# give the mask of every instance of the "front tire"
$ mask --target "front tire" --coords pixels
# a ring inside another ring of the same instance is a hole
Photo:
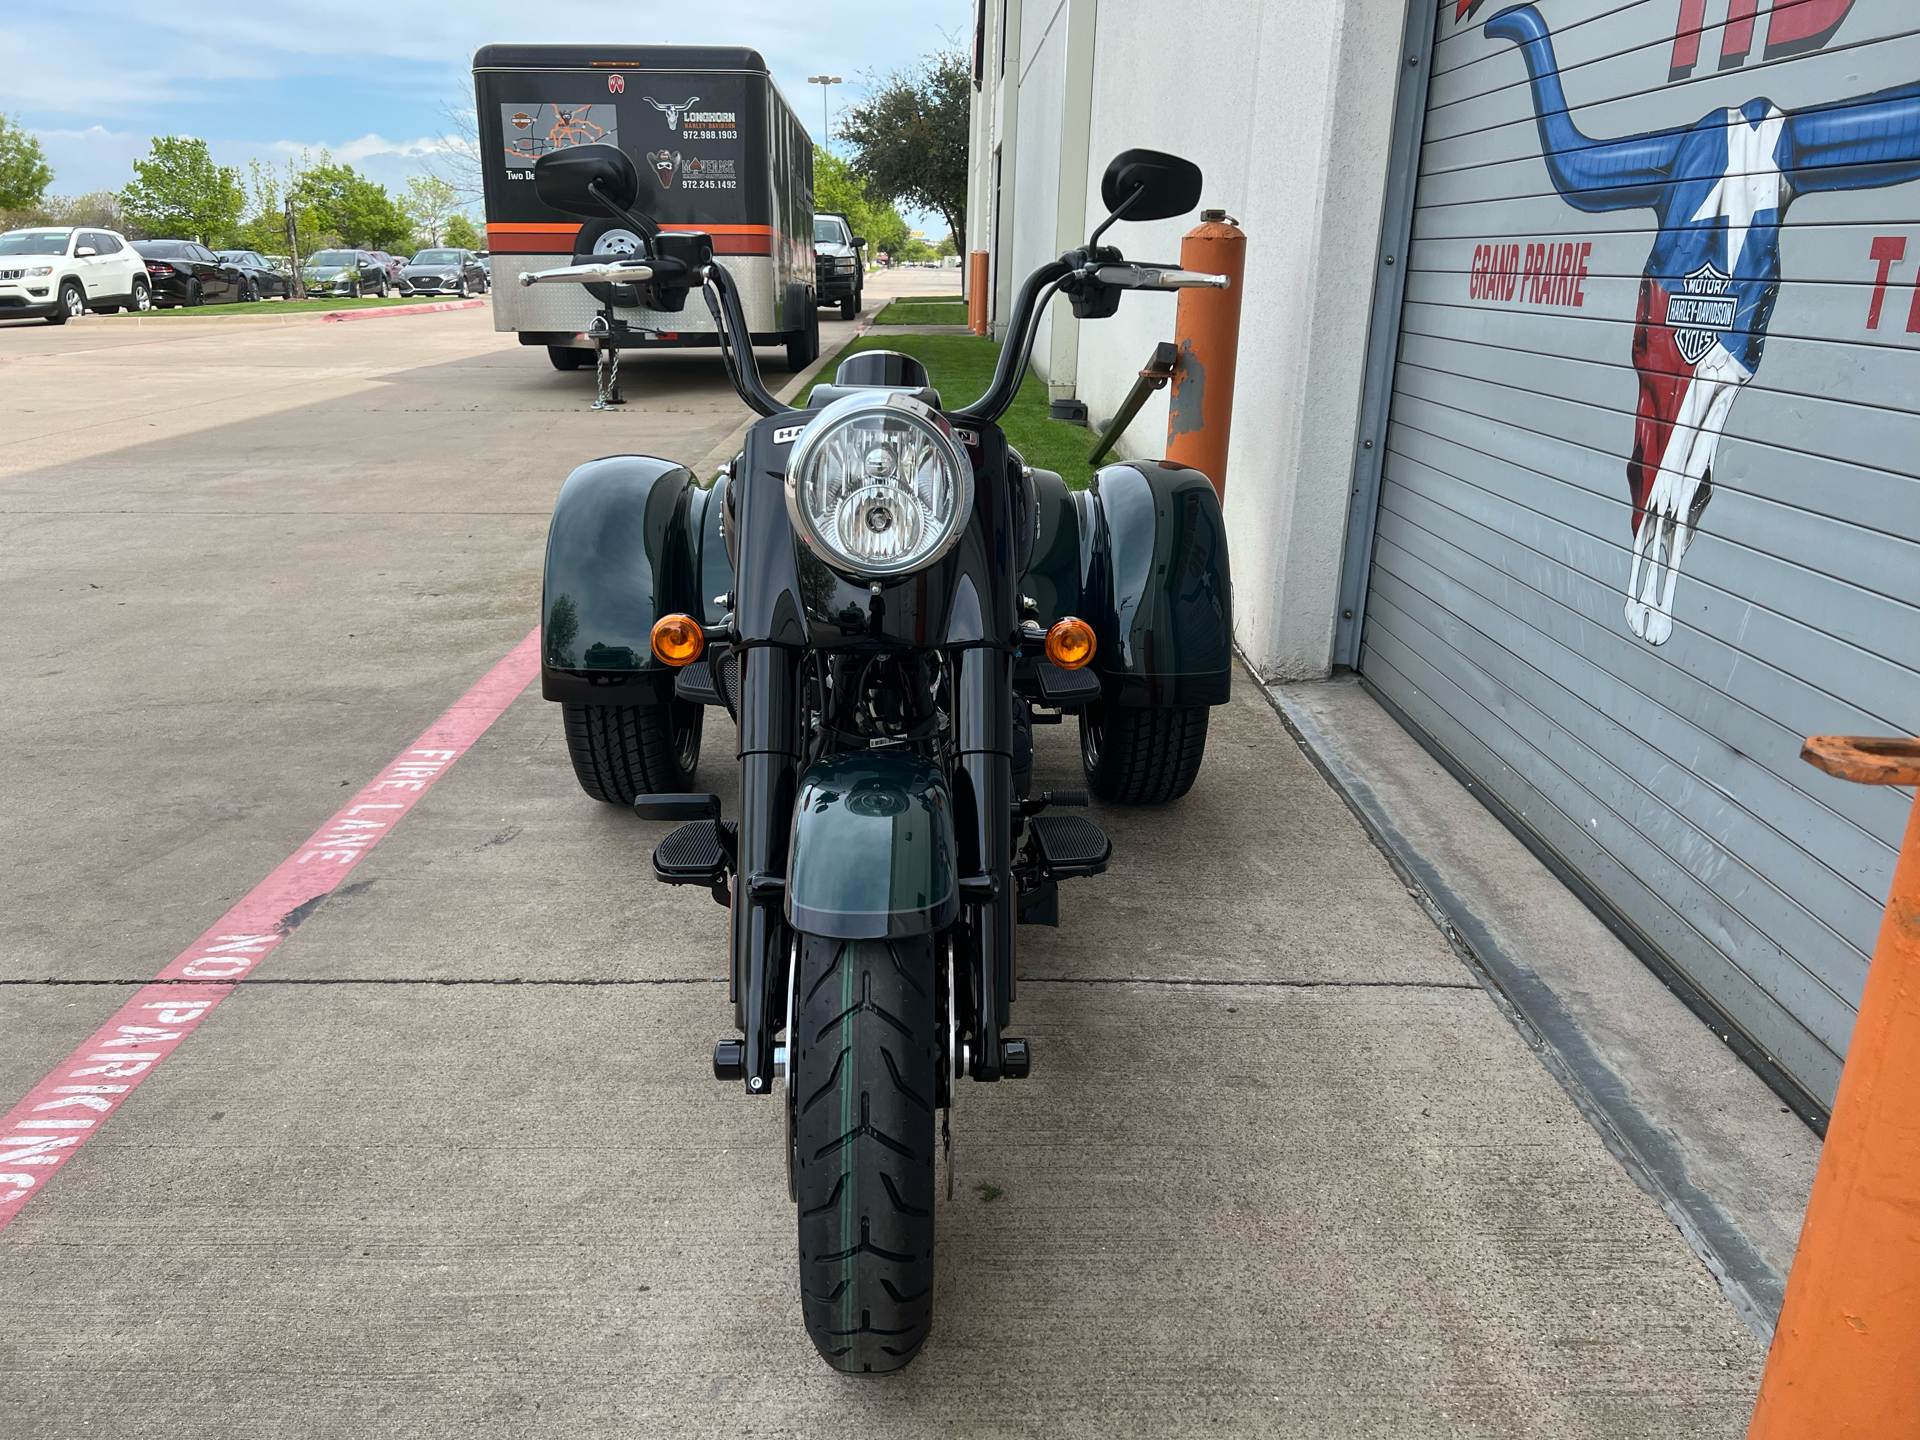
[[[839,312],[841,320],[852,320],[857,318],[861,309],[861,297],[859,291],[845,297],[839,302]]]
[[[882,1373],[910,1364],[931,1331],[934,1254],[936,1072],[939,1053],[933,936],[888,940],[846,940],[800,935],[794,1021],[789,1027],[789,1054],[793,1058],[794,1168],[802,1307],[808,1333],[828,1365],[848,1373]]]
[[[1159,804],[1181,797],[1191,789],[1204,757],[1209,707],[1120,708],[1097,702],[1080,711],[1080,728],[1083,768],[1091,793],[1104,801],[1122,804]]]
[[[84,294],[75,282],[69,281],[61,285],[57,294],[55,311],[46,318],[51,325],[64,325],[71,319],[80,318],[85,312]]]
[[[699,705],[677,699],[660,705],[563,705],[563,724],[569,754],[579,783],[589,798],[630,807],[638,795],[690,791],[698,766],[705,709]]]

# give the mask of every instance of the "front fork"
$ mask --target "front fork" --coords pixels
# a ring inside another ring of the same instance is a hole
[[[969,1073],[978,1081],[996,1081],[1002,1077],[1001,1037],[1014,993],[1014,941],[1017,899],[1012,872],[1013,808],[1011,656],[983,646],[959,652],[955,666],[954,713],[956,744],[955,796],[963,911],[966,921],[963,948],[976,1007],[967,1041],[970,1050]]]
[[[746,1041],[745,1085],[750,1094],[771,1094],[775,1079],[775,1034],[784,1023],[790,949],[784,911],[787,856],[800,757],[798,689],[799,652],[778,646],[756,646],[741,653],[738,757],[742,773],[736,872],[731,908],[731,978],[738,1025]]]
[[[784,913],[787,855],[801,750],[798,697],[799,654],[783,647],[757,646],[743,652],[740,682],[739,751],[741,786],[736,875],[732,903],[732,980],[737,1023],[746,1041],[746,1087],[750,1094],[770,1094],[775,1084],[775,1034],[788,1019],[785,1013],[791,948]],[[970,1023],[963,1035],[971,1078],[990,1082],[1002,1077],[1001,1037],[1014,993],[1014,942],[1017,898],[1013,876],[1012,680],[1010,656],[986,646],[957,653],[954,698],[956,836],[963,912],[959,950],[973,1004]]]

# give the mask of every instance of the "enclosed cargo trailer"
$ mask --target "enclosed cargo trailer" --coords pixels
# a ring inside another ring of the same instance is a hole
[[[558,364],[594,349],[584,336],[601,303],[581,285],[518,285],[518,274],[635,252],[641,243],[629,224],[610,220],[583,222],[542,205],[533,185],[533,165],[542,154],[580,144],[612,144],[622,147],[647,179],[638,208],[667,231],[705,232],[737,285],[754,344],[787,346],[789,362],[810,360],[819,348],[814,286],[812,142],[756,51],[740,47],[488,45],[472,61],[497,330],[517,332],[523,345],[550,347]],[[625,348],[717,345],[712,316],[699,305],[671,313],[617,303],[615,345]]]

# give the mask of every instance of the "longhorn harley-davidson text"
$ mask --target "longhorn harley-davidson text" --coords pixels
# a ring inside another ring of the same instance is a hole
[[[616,261],[520,275],[521,283],[586,283],[601,299],[603,402],[625,310],[679,311],[697,289],[711,311],[732,383],[760,415],[734,463],[708,488],[671,460],[621,455],[583,464],[563,484],[550,529],[542,608],[543,694],[561,704],[572,763],[587,794],[679,825],[653,852],[658,879],[705,888],[729,910],[735,1036],[715,1045],[714,1074],[786,1105],[790,1196],[797,1202],[802,1313],[818,1350],[838,1370],[881,1373],[907,1365],[931,1333],[937,1150],[959,1082],[1026,1078],[1032,1050],[1008,1029],[1018,923],[1058,924],[1058,884],[1105,870],[1111,845],[1089,819],[1057,810],[1089,803],[1086,790],[1032,792],[1032,727],[1077,715],[1087,787],[1104,802],[1151,805],[1184,795],[1202,763],[1209,708],[1229,699],[1230,578],[1218,499],[1207,476],[1163,461],[1108,465],[1084,493],[1023,462],[995,423],[1016,396],[1043,306],[1062,292],[1082,319],[1113,315],[1122,291],[1226,285],[1226,278],[1131,262],[1098,241],[1113,220],[1169,218],[1197,205],[1202,176],[1188,161],[1146,150],[1122,153],[1102,181],[1108,216],[1086,245],[1034,271],[1017,297],[990,391],[972,404],[948,410],[917,361],[885,350],[855,355],[796,412],[762,387],[734,283],[704,235],[662,231],[636,210],[638,175],[620,149],[589,144],[547,154],[534,167],[539,197],[554,210],[631,222],[644,249]],[[715,795],[692,793],[705,713],[720,707],[736,725],[740,813],[727,820]]]

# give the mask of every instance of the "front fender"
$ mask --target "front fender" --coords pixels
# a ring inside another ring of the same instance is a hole
[[[893,938],[938,932],[956,920],[958,904],[951,794],[942,772],[923,758],[898,750],[841,753],[818,761],[803,774],[794,813],[788,862],[786,914],[796,931],[843,938]]]
[[[688,521],[694,478],[683,466],[649,456],[615,456],[588,462],[568,476],[556,501],[546,554],[542,606],[542,689],[545,699],[573,703],[618,704],[662,703],[670,697],[674,672],[651,653],[651,627],[661,614],[680,612],[701,616],[695,539]]]
[[[1091,666],[1101,679],[1104,700],[1123,706],[1192,706],[1225,704],[1230,697],[1232,650],[1231,582],[1225,531],[1218,497],[1206,475],[1171,462],[1143,460],[1105,466],[1095,476],[1082,511],[1084,617],[1095,628],[1096,650]]]

